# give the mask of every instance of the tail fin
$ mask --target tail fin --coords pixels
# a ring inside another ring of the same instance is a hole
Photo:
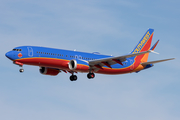
[[[147,31],[139,42],[136,46],[131,53],[132,54],[141,52],[149,50],[151,45],[152,39],[154,33],[154,29],[148,29]],[[135,57],[138,61],[140,60],[142,62],[147,62],[149,54],[149,53]]]
[[[151,45],[152,37],[153,37],[154,29],[148,29],[147,31],[137,45],[133,50],[131,53],[131,54],[136,53],[137,53],[149,50]]]

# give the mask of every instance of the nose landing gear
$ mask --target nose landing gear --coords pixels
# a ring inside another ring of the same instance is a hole
[[[16,61],[13,62],[13,63],[20,66],[22,68],[18,71],[21,73],[24,72],[23,65],[23,63]]]
[[[18,71],[21,73],[25,72],[24,71],[24,69],[22,68]]]

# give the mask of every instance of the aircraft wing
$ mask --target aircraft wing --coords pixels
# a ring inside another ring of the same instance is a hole
[[[140,64],[142,65],[147,65],[157,63],[166,61],[176,59],[174,58],[169,58],[171,59],[166,59],[154,61],[146,62]]]
[[[111,57],[105,58],[94,60],[89,61],[89,64],[90,68],[95,70],[104,69],[101,67],[105,66],[109,66],[107,67],[111,68],[111,65],[119,63],[119,64],[123,65],[122,62],[127,60],[125,59],[128,58],[144,54],[151,52],[153,51],[149,50],[147,51],[141,52],[132,54],[124,55],[123,56]]]

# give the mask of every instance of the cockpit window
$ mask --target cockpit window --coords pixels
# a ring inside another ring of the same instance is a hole
[[[13,51],[22,51],[22,49],[13,49]]]

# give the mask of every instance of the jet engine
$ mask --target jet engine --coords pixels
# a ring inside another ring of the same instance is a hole
[[[69,69],[73,71],[76,70],[88,70],[89,69],[89,65],[88,62],[80,60],[73,60],[75,59],[71,60],[70,61],[68,64]]]
[[[60,71],[56,69],[43,67],[39,67],[41,68],[39,70],[41,74],[45,75],[49,75],[54,76],[58,75]]]

